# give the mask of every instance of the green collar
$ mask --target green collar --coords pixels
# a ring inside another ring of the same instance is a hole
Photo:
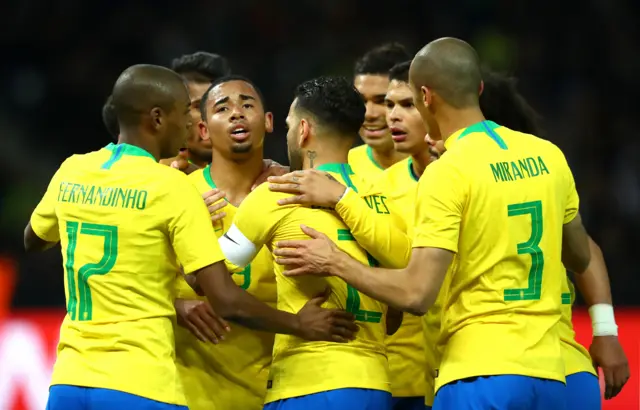
[[[156,161],[155,157],[147,151],[140,147],[125,143],[113,144],[115,143],[110,143],[104,148],[112,152],[116,151],[120,151],[120,155],[145,156],[150,158]]]
[[[151,158],[154,162],[158,162],[157,161],[154,156],[145,150],[139,147],[125,143],[115,144],[111,143],[104,148],[111,151],[111,155],[109,159],[102,165],[101,169],[110,169],[113,164],[120,160],[124,155],[128,155],[142,157],[146,157]]]
[[[382,170],[384,170],[384,169],[375,159],[373,155],[373,151],[371,147],[367,145],[366,150],[367,155],[371,162],[378,168]]]
[[[493,121],[485,120],[472,125],[464,129],[459,130],[448,138],[445,142],[445,146],[447,150],[457,141],[470,134],[475,133],[483,133],[487,135],[502,149],[507,150],[508,148],[505,142],[494,130],[500,127],[502,127]]]
[[[419,181],[419,177],[416,174],[413,168],[413,158],[411,157],[409,157],[408,164],[408,168],[409,174],[412,179],[417,182]]]
[[[351,168],[349,164],[345,163],[327,163],[319,166],[314,169],[326,172],[330,172],[340,174],[346,185],[352,189],[355,193],[359,192],[351,180],[350,175],[355,175]]]
[[[205,180],[209,186],[213,189],[217,189],[217,187],[215,183],[211,177],[210,166],[210,164],[208,164],[203,170],[203,172]]]
[[[345,163],[326,163],[314,168],[320,171],[331,172],[341,174],[339,173],[345,172],[349,175],[353,175],[354,173],[351,168],[349,164]]]

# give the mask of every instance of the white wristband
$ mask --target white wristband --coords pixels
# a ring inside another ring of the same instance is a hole
[[[342,195],[339,197],[337,202],[340,202],[351,188],[350,187],[346,187],[346,188]]]
[[[618,336],[618,327],[615,321],[613,306],[608,304],[595,304],[590,307],[588,311],[592,321],[592,330],[593,336]]]

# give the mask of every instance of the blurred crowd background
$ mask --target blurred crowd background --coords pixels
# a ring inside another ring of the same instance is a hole
[[[0,66],[0,172],[0,303],[3,296],[16,308],[39,306],[64,306],[63,280],[60,251],[52,251],[39,255],[25,255],[22,249],[22,231],[55,170],[68,155],[99,149],[111,141],[101,122],[101,107],[119,73],[128,66],[139,63],[169,65],[173,58],[202,49],[227,56],[234,72],[248,76],[259,85],[276,120],[276,128],[266,143],[266,156],[286,164],[284,120],[294,87],[305,79],[322,74],[352,76],[353,61],[371,47],[387,41],[400,41],[413,53],[429,41],[442,36],[458,36],[474,45],[486,65],[519,77],[519,89],[542,116],[546,138],[562,147],[574,172],[581,199],[581,212],[590,233],[601,246],[609,267],[615,304],[638,304],[640,273],[635,257],[640,249],[640,140],[635,115],[639,111],[640,31],[637,0],[534,1],[486,0],[373,2],[365,0],[173,1],[60,0],[48,3],[34,0],[24,0],[0,4],[0,25],[3,62]]]

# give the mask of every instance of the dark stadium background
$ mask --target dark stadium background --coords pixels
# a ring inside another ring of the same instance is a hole
[[[640,21],[637,2],[631,0],[537,1],[489,0],[431,1],[304,0],[234,1],[100,1],[62,0],[52,2],[22,0],[0,4],[0,41],[3,61],[0,65],[0,170],[4,176],[0,181],[0,319],[9,299],[13,309],[65,306],[60,251],[26,256],[22,250],[22,231],[57,166],[69,155],[98,149],[111,141],[101,122],[101,107],[118,75],[127,66],[139,63],[169,64],[174,57],[202,49],[228,56],[234,71],[252,78],[261,88],[276,119],[276,129],[266,142],[266,156],[285,163],[284,119],[295,84],[322,73],[350,76],[354,59],[371,47],[390,40],[401,41],[413,52],[434,38],[455,35],[472,43],[489,66],[516,74],[521,92],[544,117],[546,136],[565,151],[573,170],[581,198],[581,212],[590,233],[602,247],[609,269],[616,306],[639,304],[640,276],[637,259],[640,248],[640,138],[637,124],[640,63]]]

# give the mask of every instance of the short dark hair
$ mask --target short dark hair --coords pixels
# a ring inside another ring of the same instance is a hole
[[[241,81],[246,83],[252,86],[256,92],[266,112],[265,99],[261,91],[257,85],[253,81],[246,77],[239,75],[231,74],[215,79],[204,94],[200,102],[200,111],[202,119],[206,121],[206,106],[209,94],[212,89],[218,85],[229,82],[234,81]]]
[[[480,107],[486,119],[490,120],[513,130],[535,135],[541,137],[543,132],[540,126],[541,117],[529,104],[526,100],[517,90],[517,80],[513,77],[501,73],[489,71],[485,69],[482,74],[484,86],[483,91],[479,99]]]
[[[173,59],[171,65],[171,69],[181,75],[188,81],[192,81],[200,83],[209,83],[221,77],[229,75],[231,72],[227,59],[220,55],[201,51],[184,55],[178,58]]]
[[[115,139],[117,139],[119,135],[119,125],[117,115],[114,107],[112,103],[112,95],[109,95],[103,106],[102,111],[102,119],[105,126],[110,135]]]
[[[356,61],[354,69],[354,75],[372,74],[373,75],[388,75],[389,70],[395,65],[411,59],[411,56],[403,45],[396,42],[391,42],[375,47],[367,52],[360,58]]]
[[[389,80],[392,81],[394,80],[407,83],[410,81],[408,79],[410,66],[411,64],[411,60],[394,65],[389,71]]]
[[[365,118],[365,106],[361,96],[350,81],[343,77],[336,77],[322,76],[304,82],[297,87],[295,91],[296,104],[295,109],[306,111],[319,121],[321,125],[333,130],[341,134],[356,137]]]

